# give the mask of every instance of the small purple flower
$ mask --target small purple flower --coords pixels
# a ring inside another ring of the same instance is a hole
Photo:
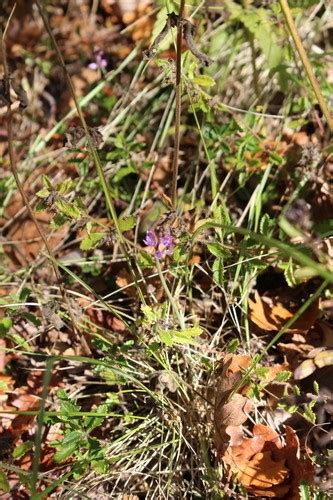
[[[163,251],[165,255],[170,255],[173,253],[174,247],[174,240],[171,234],[167,233],[165,234],[159,238],[159,251]]]
[[[167,255],[172,255],[175,245],[173,236],[169,232],[161,235],[156,234],[156,232],[152,230],[148,230],[146,236],[146,237],[143,241],[147,246],[152,247],[155,255],[157,259],[161,259]]]
[[[94,49],[95,62],[91,62],[88,66],[90,69],[95,70],[99,70],[97,69],[104,70],[107,66],[107,61],[104,57],[104,54],[102,50],[100,49],[96,49],[95,51]]]
[[[152,246],[154,247],[158,245],[158,238],[154,231],[150,230],[146,232],[146,238],[142,241],[148,246]]]

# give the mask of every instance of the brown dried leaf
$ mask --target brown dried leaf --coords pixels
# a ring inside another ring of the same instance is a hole
[[[228,402],[228,397],[242,378],[244,370],[250,366],[251,362],[251,358],[246,355],[241,355],[227,354],[223,360],[222,368],[218,374],[218,379],[215,390],[214,416],[215,438],[215,444],[219,454],[222,455],[229,444],[231,436],[227,431],[227,427],[231,426],[234,427],[231,431],[233,435],[237,432],[235,428],[239,426],[238,435],[242,435],[241,426],[247,419],[247,415],[252,409],[252,404],[248,398],[238,393],[234,394]]]
[[[246,421],[248,417],[248,413],[252,410],[253,406],[249,399],[239,394],[234,394],[230,401],[220,404],[215,410],[215,415],[214,419],[215,425],[218,428],[225,430],[226,426],[240,426]]]
[[[308,359],[304,361],[295,369],[294,374],[295,381],[296,380],[301,380],[307,377],[313,373],[316,369],[316,367],[312,359]]]
[[[259,488],[267,490],[272,488],[272,486],[278,485],[284,482],[288,475],[288,470],[285,466],[285,459],[277,462],[273,461],[272,457],[270,452],[260,452],[253,456],[248,463],[239,463],[238,466],[237,476],[239,481],[249,490],[251,490],[255,495],[255,490]]]
[[[282,305],[278,298],[270,298],[269,303],[263,300],[262,299],[256,290],[254,301],[249,298],[250,316],[251,320],[261,329],[267,331],[279,331],[288,320],[295,314]],[[316,301],[309,307],[299,319],[295,321],[291,328],[286,331],[286,333],[294,333],[296,332],[305,333],[309,330],[316,320],[319,314],[319,301]]]
[[[256,424],[253,430],[253,438],[246,438],[242,440],[236,433],[234,441],[238,444],[227,449],[222,459],[225,464],[229,466],[231,471],[236,474],[237,478],[249,493],[257,497],[288,498],[295,500],[299,500],[299,489],[300,481],[304,479],[311,485],[313,480],[313,465],[307,456],[301,456],[299,442],[294,430],[286,426],[286,443],[284,447],[278,435],[273,429],[261,424]]]

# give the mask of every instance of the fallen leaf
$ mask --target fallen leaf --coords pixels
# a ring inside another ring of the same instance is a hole
[[[251,320],[261,329],[267,331],[279,331],[287,321],[293,317],[295,314],[282,305],[278,298],[267,298],[265,297],[262,299],[256,290],[254,300],[249,299],[250,315]],[[294,323],[285,333],[296,333],[294,332],[306,333],[314,323],[318,317],[319,313],[319,301],[315,301]]]
[[[223,461],[237,477],[238,481],[255,497],[284,498],[299,500],[299,486],[302,479],[312,484],[313,477],[313,466],[307,455],[301,456],[299,442],[294,430],[287,426],[284,446],[279,436],[273,429],[261,424],[256,424],[253,429],[253,438],[242,438],[236,433],[234,441],[237,445],[230,445],[222,457]]]
[[[312,359],[308,359],[304,361],[294,370],[294,379],[297,380],[301,380],[311,375],[316,370],[316,366],[313,361]]]
[[[235,393],[228,402],[228,399],[231,393],[242,379],[243,373],[251,364],[251,358],[246,355],[240,355],[228,354],[223,358],[222,367],[217,373],[217,381],[215,389],[214,414],[215,444],[220,456],[230,444],[230,438],[235,437],[235,433],[242,434],[241,425],[248,419],[248,414],[252,409],[252,404],[248,398],[241,394]],[[229,429],[230,434],[226,431],[229,426],[233,426],[233,429]]]
[[[229,425],[238,426],[242,424],[246,421],[248,417],[248,413],[252,410],[253,406],[249,399],[239,394],[235,394],[228,402],[222,403],[215,408],[215,415],[214,419],[216,427],[221,427],[225,429]]]
[[[244,466],[244,464],[240,464],[243,468],[238,470],[238,480],[250,491],[258,488],[269,489],[276,485],[281,484],[285,480],[288,475],[288,470],[285,466],[285,459],[274,463],[270,452],[260,452],[253,456],[250,462]]]

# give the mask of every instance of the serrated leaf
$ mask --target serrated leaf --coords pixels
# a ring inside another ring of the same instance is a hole
[[[19,458],[23,456],[30,450],[31,450],[34,444],[33,441],[27,441],[15,447],[14,451],[13,449],[12,457],[15,459]]]
[[[193,326],[195,327],[191,327],[181,330],[163,330],[159,332],[160,338],[162,342],[171,347],[173,344],[189,344],[193,345],[198,344],[194,337],[198,336],[202,333],[202,329],[198,326]]]
[[[155,311],[150,306],[146,305],[142,305],[141,308],[146,320],[151,324],[155,323],[157,321],[158,317]]]
[[[294,268],[293,264],[292,259],[290,259],[288,264],[284,271],[284,276],[289,287],[294,288],[292,287],[296,286],[297,282],[295,278],[294,272]]]
[[[269,216],[268,214],[264,214],[260,221],[259,227],[260,233],[267,236],[268,234],[269,236],[269,230],[270,230],[272,225],[272,221]]]
[[[269,17],[265,9],[260,8],[258,9],[249,9],[241,14],[239,18],[245,26],[254,36],[258,42],[259,45],[267,60],[268,66],[272,69],[276,68],[283,60],[283,51],[279,46],[276,34],[273,28],[272,22]]]
[[[223,286],[224,281],[223,280],[224,268],[223,264],[223,260],[220,258],[216,258],[213,263],[212,269],[213,273],[213,277],[215,281],[218,285]]]
[[[97,416],[95,415],[91,417],[87,417],[85,424],[86,429],[91,432],[93,430],[101,425],[105,419],[106,418],[104,414],[108,412],[108,407],[106,404],[102,404],[95,410],[93,411],[96,413],[100,413],[101,415],[102,416]]]
[[[64,461],[72,455],[79,449],[81,445],[82,435],[82,431],[72,431],[65,435],[65,436],[61,443],[60,443],[58,451],[54,454],[54,462],[60,463]]]
[[[165,330],[159,332],[160,339],[166,346],[171,347],[173,344],[173,338],[170,332]]]
[[[7,476],[4,471],[0,470],[0,491],[2,491],[6,493],[10,492],[11,488],[9,482],[7,478]]]
[[[72,179],[67,179],[61,183],[57,188],[57,190],[60,195],[64,195],[69,192],[72,188],[74,184],[74,183]]]
[[[36,196],[40,198],[45,199],[50,195],[50,190],[46,187],[44,187],[36,193]]]
[[[217,242],[211,242],[213,243],[208,243],[207,246],[208,249],[215,257],[224,258],[228,256],[229,256],[229,251],[225,250],[225,249],[221,243]]]
[[[275,380],[278,382],[285,382],[289,380],[292,375],[293,374],[289,371],[285,370],[286,371],[282,371],[276,374]]]
[[[93,460],[91,461],[91,465],[94,470],[97,474],[104,474],[107,472],[108,466],[109,465],[106,459],[104,458],[102,458],[98,460]]]
[[[134,227],[136,223],[135,217],[133,216],[129,216],[131,217],[124,218],[120,218],[118,221],[119,230],[122,232],[128,231]]]
[[[316,400],[313,400],[305,406],[305,410],[303,414],[303,417],[307,420],[314,425],[316,424],[316,415],[313,410],[314,405],[316,404]]]
[[[18,334],[14,333],[11,333],[10,336],[12,340],[16,343],[16,347],[19,348],[21,348],[29,352],[33,351],[32,350],[32,348],[30,344]]]
[[[72,219],[77,219],[81,218],[82,214],[82,212],[80,208],[74,203],[70,203],[66,201],[62,200],[57,200],[55,203],[56,207],[57,207],[61,214]]]
[[[61,213],[57,213],[50,224],[50,228],[52,229],[56,229],[64,225],[67,221],[66,217],[62,214]]]
[[[42,180],[45,187],[51,190],[53,189],[53,187],[52,183],[46,175],[42,175]]]
[[[202,87],[204,87],[208,88],[214,86],[216,82],[215,81],[211,76],[207,75],[197,75],[192,79],[193,83],[194,83]]]
[[[86,236],[81,242],[80,245],[80,249],[84,251],[89,250],[96,247],[101,241],[104,238],[105,234],[96,232],[97,233],[91,233]]]

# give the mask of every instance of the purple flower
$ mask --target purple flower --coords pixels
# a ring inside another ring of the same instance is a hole
[[[154,231],[150,230],[146,232],[146,238],[142,241],[148,246],[152,246],[154,247],[158,245],[158,240],[157,236]]]
[[[165,234],[159,238],[159,251],[161,251],[166,255],[170,255],[173,253],[174,247],[174,240],[171,234],[167,233]]]
[[[169,232],[161,235],[156,234],[156,232],[152,230],[148,230],[146,236],[146,238],[142,241],[148,246],[153,247],[154,253],[157,259],[161,259],[167,255],[172,255],[175,245],[173,236]]]
[[[88,66],[90,69],[95,70],[99,70],[97,69],[103,70],[106,68],[107,64],[108,64],[106,59],[104,58],[104,54],[102,50],[100,49],[96,49],[95,51],[94,49],[95,62],[91,62]]]

